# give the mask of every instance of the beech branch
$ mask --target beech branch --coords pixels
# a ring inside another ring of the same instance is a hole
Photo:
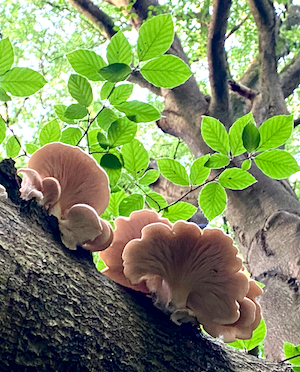
[[[89,0],[68,0],[70,4],[74,6],[79,12],[85,16],[95,25],[99,28],[105,37],[105,38],[110,39],[116,32],[114,29],[114,23],[112,19],[97,6]]]
[[[254,17],[255,22],[257,26],[259,35],[259,52],[261,64],[260,75],[260,89],[262,101],[267,108],[265,116],[260,121],[272,116],[280,114],[286,114],[287,112],[277,70],[276,41],[277,32],[278,32],[276,16],[274,8],[272,4],[269,0],[249,0],[250,9]]]
[[[209,29],[207,47],[207,54],[209,69],[209,77],[211,89],[211,94],[210,115],[223,120],[227,117],[225,125],[231,125],[230,115],[229,100],[227,81],[227,64],[224,46],[225,40],[225,36],[231,3],[231,0],[213,0],[213,13]]]

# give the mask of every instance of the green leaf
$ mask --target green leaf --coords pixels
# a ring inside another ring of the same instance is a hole
[[[294,127],[293,120],[293,116],[279,115],[280,116],[275,116],[269,119],[262,124],[259,129],[260,135],[260,141],[259,146],[257,150],[261,151],[274,148],[283,145],[290,136],[292,132]]]
[[[167,158],[163,158],[161,159],[157,159],[157,163],[159,170],[164,177],[175,184],[183,186],[188,186],[189,184],[189,178],[185,168],[176,160]]]
[[[106,266],[102,259],[100,258],[99,253],[100,252],[92,252],[93,261],[97,270],[100,271],[106,267]],[[104,212],[102,216],[105,214]],[[102,218],[106,219],[103,217],[102,217]]]
[[[259,325],[255,330],[254,330],[252,338],[248,340],[244,340],[244,346],[247,350],[251,350],[253,349],[265,338],[266,334],[266,325],[264,320],[262,318]]]
[[[293,371],[294,372],[300,372],[300,366],[296,366],[292,367]]]
[[[193,216],[197,209],[196,207],[189,203],[183,202],[180,201],[164,210],[162,216],[168,218],[170,222],[174,223],[178,220],[187,220]]]
[[[101,147],[105,149],[106,149],[110,146],[109,145],[107,138],[102,132],[98,132],[97,135],[97,140],[100,146]]]
[[[157,170],[155,169],[151,169],[147,171],[146,171],[144,175],[139,179],[139,184],[144,185],[149,185],[155,182],[158,178],[160,174],[161,173]]]
[[[96,154],[96,159],[100,164],[106,172],[109,178],[109,181],[111,188],[116,185],[121,175],[121,168],[123,165],[123,158],[121,152],[116,149],[111,149],[109,154]],[[113,155],[113,158],[112,156],[108,157],[105,156],[107,155]],[[99,149],[101,150],[100,146]],[[105,160],[102,159],[104,158]]]
[[[93,100],[93,95],[91,86],[87,79],[82,76],[78,75],[72,74],[69,79],[68,82],[68,89],[71,96],[81,105],[86,107],[90,106]]]
[[[16,138],[15,136],[11,136],[8,140],[6,144],[6,155],[8,158],[12,158],[16,157],[19,153],[21,148],[20,144]]]
[[[283,345],[284,354],[286,358],[290,358],[298,354],[300,354],[300,344],[298,345],[294,345],[293,343],[285,342],[284,340]],[[300,357],[295,357],[297,358],[290,359],[289,361],[291,364],[300,365]]]
[[[107,99],[108,97],[111,93],[114,88],[115,85],[116,84],[108,81],[106,82],[105,82],[101,89],[100,94],[101,101],[102,100]]]
[[[255,149],[256,150],[260,142],[260,133],[258,129],[254,123],[253,122],[249,122],[244,128],[242,134],[242,139],[244,148],[246,149],[248,153],[252,153]]]
[[[241,169],[245,171],[249,170],[251,166],[251,160],[249,159],[245,159],[247,160],[244,160],[241,166]]]
[[[137,180],[145,171],[148,166],[149,161],[149,157],[148,153],[145,149],[141,142],[134,138],[132,141],[122,146],[121,152],[123,156],[125,169]]]
[[[6,126],[5,122],[1,116],[0,117],[0,144],[2,143],[6,136]]]
[[[4,74],[5,75],[0,76],[0,86],[1,88],[15,96],[24,97],[28,96],[33,94],[43,87],[46,83],[46,81],[42,75],[37,72],[32,70],[28,68],[23,68],[15,67]]]
[[[104,79],[109,81],[112,82],[117,82],[125,80],[130,74],[131,73],[131,69],[127,64],[121,63],[114,63],[100,69],[99,72]]]
[[[140,71],[144,78],[155,86],[167,88],[173,88],[184,83],[191,75],[190,67],[186,64],[179,58],[173,55],[164,55],[157,58],[153,59],[148,62],[142,67]]]
[[[221,214],[224,210],[226,206],[227,200],[227,196],[224,188],[219,183],[211,182],[204,186],[199,195],[199,205],[208,220],[212,220],[215,217]]]
[[[66,115],[64,115],[67,108],[67,106],[63,105],[54,105],[55,112],[59,119],[68,124],[73,124],[76,122],[73,120],[69,119],[64,116]]]
[[[79,104],[70,104],[72,105],[68,106],[64,114],[67,119],[81,119],[87,116],[88,112],[87,108]]]
[[[229,343],[226,344],[228,345],[235,348],[235,349],[244,350],[244,340],[238,339],[236,339],[236,341]]]
[[[224,187],[235,190],[241,190],[246,188],[257,182],[255,178],[249,173],[247,171],[241,170],[243,169],[232,167],[234,168],[230,168],[226,169],[220,174],[219,179],[220,184]]]
[[[134,137],[136,133],[137,129],[137,124],[126,117],[122,117],[117,120],[111,124],[108,130],[108,142],[111,147],[114,147],[122,145],[131,141]]]
[[[101,159],[100,164],[103,168],[114,169],[121,169],[122,167],[122,165],[119,159],[116,155],[109,153],[106,154],[105,153]]]
[[[107,47],[107,51],[106,54],[109,64],[118,63],[123,63],[127,65],[130,65],[132,58],[132,54],[131,47],[128,41],[121,31],[119,31],[111,38],[110,42]]]
[[[119,212],[121,216],[125,216],[127,217],[134,211],[143,209],[144,204],[144,200],[142,195],[136,194],[131,194],[131,195],[123,199],[120,203],[119,208]]]
[[[67,144],[73,145],[75,146],[81,138],[82,137],[82,133],[80,129],[78,128],[72,127],[68,127],[61,132],[61,136],[60,141]]]
[[[264,173],[268,176],[275,179],[281,179],[286,178],[299,171],[300,169],[296,161],[291,154],[283,150],[275,149],[269,151],[263,152],[256,156],[254,160],[258,168]]]
[[[148,192],[146,196],[146,201],[149,205],[152,208],[158,210],[167,206],[168,204],[166,200],[159,194],[155,192]]]
[[[126,102],[123,103],[115,106],[116,109],[122,112],[127,116],[128,116],[130,120],[137,122],[141,122],[145,123],[158,120],[160,117],[160,113],[151,105],[147,103],[142,102],[135,100]]]
[[[211,156],[205,164],[205,168],[206,167],[213,169],[218,169],[227,166],[230,162],[228,155],[226,155],[219,153],[215,153],[211,155]]]
[[[104,130],[107,131],[110,125],[119,118],[117,114],[110,109],[106,108],[103,108],[103,109],[97,117],[97,122],[100,127]]]
[[[109,98],[109,103],[110,101],[111,105],[116,105],[126,101],[131,95],[132,93],[133,88],[133,84],[123,84],[116,87]]]
[[[202,136],[207,145],[209,146],[214,150],[226,155],[228,155],[229,151],[229,137],[223,124],[218,120],[214,118],[206,116],[202,118],[201,131]]]
[[[120,191],[111,193],[110,196],[109,204],[107,208],[107,211],[114,217],[118,217],[119,215],[119,207],[120,203],[126,196],[125,192],[122,188]]]
[[[11,97],[6,93],[4,89],[0,88],[0,101],[6,102],[11,100]]]
[[[66,56],[73,69],[79,74],[84,76],[88,79],[92,81],[97,81],[104,80],[98,72],[101,68],[105,66],[106,64],[102,57],[94,52],[93,51],[80,49],[67,54]]]
[[[39,142],[41,146],[43,146],[48,143],[57,141],[59,140],[61,136],[61,132],[60,127],[57,120],[55,119],[49,122],[50,123],[45,124],[40,133],[39,138]]]
[[[30,154],[32,154],[40,148],[36,145],[31,143],[27,143],[29,144],[26,144],[26,152]]]
[[[159,15],[148,20],[140,27],[137,45],[137,49],[139,61],[145,61],[163,54],[169,49],[173,41],[174,37],[174,28],[172,18],[170,14],[162,14],[164,15]]]
[[[98,134],[102,132],[101,131],[100,129],[91,129],[93,130],[89,130],[88,135],[88,142],[90,146],[96,144],[98,145]]]
[[[201,185],[208,177],[210,173],[210,169],[204,166],[210,156],[209,154],[202,156],[195,160],[192,165],[191,167],[190,174],[190,179],[192,184],[195,185]]]
[[[0,40],[0,75],[4,75],[3,74],[10,69],[14,61],[14,54],[12,45],[9,39],[5,37],[5,39]]]
[[[242,136],[243,130],[246,125],[251,122],[251,123],[255,124],[254,119],[252,113],[248,113],[248,114],[240,118],[234,122],[229,131],[229,137],[230,147],[232,155],[237,156],[245,152],[246,150],[243,145]]]

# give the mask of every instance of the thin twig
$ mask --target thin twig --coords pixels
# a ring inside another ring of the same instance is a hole
[[[295,358],[300,357],[300,353],[298,354],[297,354],[288,358],[285,359],[279,362],[281,364],[283,364],[285,362]]]

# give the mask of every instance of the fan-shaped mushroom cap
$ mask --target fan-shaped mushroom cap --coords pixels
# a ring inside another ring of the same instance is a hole
[[[196,224],[178,221],[172,227],[159,223],[152,224],[143,228],[141,238],[130,241],[126,246],[123,253],[124,274],[130,281],[134,285],[145,282],[150,291],[154,292],[159,299],[159,306],[172,313],[171,318],[176,321],[193,316],[202,324],[214,322],[218,324],[233,324],[240,318],[240,304],[244,301],[249,289],[248,279],[242,271],[242,260],[237,255],[237,249],[233,244],[232,239],[218,229],[204,229],[203,234]],[[252,308],[253,315],[256,310]]]
[[[254,280],[249,280],[249,290],[247,294],[245,299],[240,303],[240,318],[234,324],[222,325],[213,322],[203,325],[204,329],[211,335],[214,337],[220,337],[226,342],[233,342],[237,339],[249,339],[253,336],[253,331],[257,328],[260,322],[261,318],[261,309],[260,305],[256,302],[255,298],[263,293],[262,292],[261,288],[256,284]]]
[[[53,177],[59,182],[61,189],[61,195],[59,202],[62,214],[69,209],[75,204],[86,204],[92,206],[99,215],[103,213],[108,205],[110,192],[108,178],[105,172],[97,163],[93,158],[77,147],[57,142],[53,142],[45,145],[34,153],[29,160],[28,164],[28,168],[37,172],[42,180],[48,177]],[[24,170],[21,171],[24,175]]]
[[[149,292],[144,285],[132,286],[128,280],[124,275],[123,270],[123,264],[122,255],[124,248],[129,241],[141,237],[142,228],[153,223],[160,222],[171,227],[171,223],[166,218],[162,218],[160,215],[153,211],[147,210],[139,210],[131,213],[130,217],[118,217],[115,221],[116,228],[114,232],[113,242],[106,250],[99,253],[101,258],[108,267],[102,270],[104,274],[116,282],[124,286],[145,292]]]

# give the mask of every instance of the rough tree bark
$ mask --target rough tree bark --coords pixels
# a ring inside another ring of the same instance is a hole
[[[219,371],[228,372],[287,372],[292,370],[287,364],[267,362],[234,350],[201,334],[197,329],[191,326],[178,327],[169,320],[167,316],[152,306],[151,300],[139,293],[127,290],[116,284],[95,269],[90,252],[82,250],[74,252],[66,249],[60,244],[56,218],[48,216],[34,201],[26,202],[20,200],[13,161],[5,159],[0,165],[0,181],[8,190],[11,200],[0,201],[0,372],[68,371],[89,372],[95,371],[116,372],[120,371],[133,372]]]

